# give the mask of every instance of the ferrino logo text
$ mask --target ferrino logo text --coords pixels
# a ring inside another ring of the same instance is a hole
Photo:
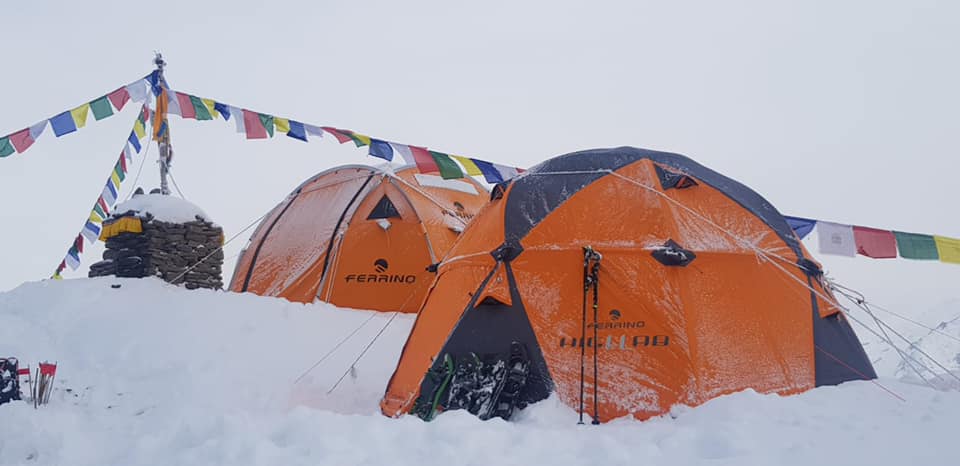
[[[410,274],[388,274],[389,264],[385,259],[381,258],[374,262],[374,269],[376,273],[364,274],[349,274],[345,276],[345,282],[350,283],[352,282],[365,284],[388,283],[413,284],[417,279],[416,275]]]

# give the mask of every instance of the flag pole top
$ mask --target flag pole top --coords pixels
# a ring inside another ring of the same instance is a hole
[[[160,52],[155,51],[155,55],[153,63],[155,64],[158,70],[162,73],[166,64],[167,63],[163,60],[162,53]]]

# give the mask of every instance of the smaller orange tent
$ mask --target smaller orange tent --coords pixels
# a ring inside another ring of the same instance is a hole
[[[325,301],[343,307],[416,313],[435,275],[426,269],[444,256],[465,226],[487,200],[488,192],[474,179],[445,180],[438,176],[419,174],[413,166],[392,172],[372,167],[351,165],[339,167],[321,173],[303,183],[265,217],[239,258],[230,287],[231,291],[280,297],[299,302]]]

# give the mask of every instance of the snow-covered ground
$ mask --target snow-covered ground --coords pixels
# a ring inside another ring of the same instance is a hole
[[[719,464],[755,465],[868,464],[875,465],[956,464],[953,442],[960,413],[960,394],[902,382],[888,375],[878,381],[892,393],[871,382],[854,382],[787,397],[744,392],[722,397],[697,408],[678,407],[672,415],[640,423],[625,419],[598,426],[576,426],[576,413],[551,399],[524,410],[515,422],[482,421],[461,412],[445,413],[429,424],[412,417],[389,419],[379,415],[377,403],[413,321],[413,316],[338,309],[327,305],[303,305],[270,298],[209,291],[186,291],[155,280],[85,279],[28,283],[0,295],[0,355],[18,356],[22,362],[59,361],[57,389],[49,405],[36,410],[23,402],[0,406],[0,465],[301,465],[331,464],[410,465]],[[355,329],[356,333],[297,384],[293,381]],[[351,372],[350,365],[372,340],[373,344]],[[332,393],[327,393],[345,373],[344,379]]]

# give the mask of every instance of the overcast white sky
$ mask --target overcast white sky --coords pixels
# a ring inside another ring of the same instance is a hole
[[[0,134],[13,132],[106,93],[151,71],[152,50],[161,50],[169,62],[167,78],[174,88],[246,108],[493,161],[528,166],[547,158],[580,149],[628,145],[683,153],[754,188],[786,214],[871,226],[960,237],[960,217],[957,213],[960,121],[960,3],[928,1],[667,2],[657,1],[524,2],[492,0],[480,2],[420,1],[169,1],[161,2],[60,1],[5,2],[0,56],[5,63],[0,91]],[[131,105],[123,113],[57,140],[49,130],[27,153],[0,160],[0,189],[6,227],[0,230],[0,290],[47,277],[58,264],[99,193],[136,115]],[[304,144],[287,137],[251,142],[234,133],[233,123],[173,120],[172,129],[176,154],[174,173],[187,198],[201,206],[232,235],[273,206],[301,181],[320,170],[344,163],[376,163],[361,150],[323,140]],[[817,255],[831,275],[895,309],[929,308],[960,297],[960,265]],[[157,185],[154,146],[140,185]],[[99,255],[85,254],[83,271],[64,274],[77,278]],[[237,241],[227,249],[230,258],[245,241]]]

